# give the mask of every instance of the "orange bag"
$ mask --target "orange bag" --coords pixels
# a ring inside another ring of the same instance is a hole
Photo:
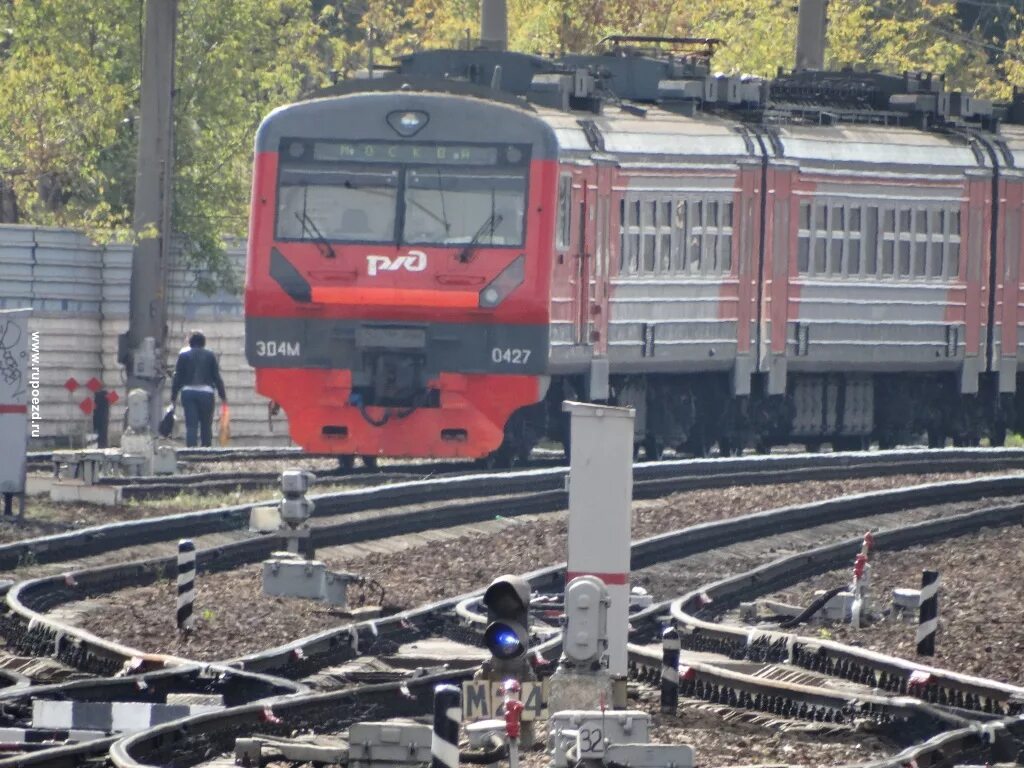
[[[230,438],[230,412],[227,402],[222,402],[221,407],[219,430],[219,445],[224,446],[228,445]]]

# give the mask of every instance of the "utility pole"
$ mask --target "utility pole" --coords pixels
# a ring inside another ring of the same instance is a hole
[[[160,418],[166,336],[166,270],[169,260],[171,233],[171,195],[173,171],[173,108],[175,44],[178,0],[146,0],[141,91],[141,114],[138,143],[138,162],[133,217],[134,244],[131,275],[129,329],[119,338],[118,361],[126,366],[130,423],[133,403],[137,411],[148,410],[149,435],[154,435]],[[147,400],[131,397],[134,388],[145,392]],[[142,425],[142,413],[137,413],[135,424]]]
[[[823,70],[827,27],[827,0],[800,0],[799,4],[795,70]]]

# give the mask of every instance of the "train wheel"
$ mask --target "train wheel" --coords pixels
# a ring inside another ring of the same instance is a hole
[[[657,461],[661,459],[664,451],[664,446],[661,440],[657,437],[653,435],[647,435],[644,440],[644,452],[646,461]]]
[[[364,467],[369,470],[374,470],[378,469],[378,460],[376,456],[362,456],[361,458]]]
[[[998,424],[993,427],[989,438],[990,446],[995,447],[1001,447],[1005,446],[1007,432],[1007,428],[1005,424]]]
[[[513,454],[504,443],[498,449],[487,456],[477,460],[477,465],[482,468],[490,470],[511,469],[515,458]]]
[[[338,465],[340,470],[344,472],[350,472],[354,469],[355,461],[355,456],[351,455],[343,455],[338,457]]]

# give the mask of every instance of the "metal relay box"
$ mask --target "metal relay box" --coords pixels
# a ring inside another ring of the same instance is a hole
[[[398,720],[354,723],[349,730],[349,768],[371,768],[385,763],[389,766],[400,765],[411,765],[431,762],[431,748],[432,730],[431,726],[412,721]]]
[[[0,494],[21,494],[25,493],[27,445],[30,416],[36,418],[39,399],[39,384],[37,371],[31,370],[29,352],[29,335],[28,321],[30,310],[0,310]]]
[[[280,556],[263,562],[263,592],[268,595],[303,598],[323,601],[330,605],[343,608],[347,606],[347,592],[348,584],[357,578],[351,574],[329,571],[323,562],[314,560],[306,560],[295,557],[288,557],[286,552]]]
[[[603,760],[609,744],[643,744],[649,740],[650,714],[636,710],[564,710],[551,715],[549,721],[549,744],[553,765],[557,768],[563,768],[582,759]],[[574,753],[575,760],[570,761],[568,756],[570,752]]]

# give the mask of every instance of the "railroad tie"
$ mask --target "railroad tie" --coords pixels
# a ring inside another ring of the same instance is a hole
[[[177,625],[179,629],[187,632],[192,630],[194,626],[193,605],[195,598],[195,588],[196,554],[194,542],[188,539],[181,539],[178,544],[177,604]]]
[[[461,719],[461,693],[459,688],[453,685],[444,684],[434,687],[434,718],[431,745],[431,768],[459,768],[459,731]]]

